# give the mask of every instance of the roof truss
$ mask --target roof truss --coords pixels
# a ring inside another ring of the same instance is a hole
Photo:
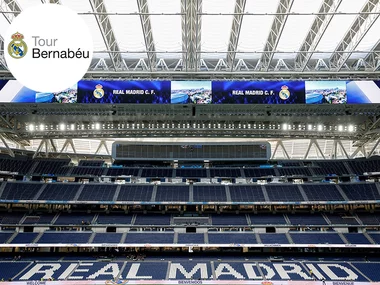
[[[95,16],[101,33],[106,46],[109,51],[109,55],[112,63],[112,67],[116,70],[121,69],[123,62],[118,43],[114,34],[110,20],[103,0],[89,0],[93,11],[98,13]],[[58,1],[56,0],[50,0],[53,1]]]
[[[339,72],[346,63],[348,59],[372,26],[379,17],[380,9],[380,0],[368,0],[362,9],[360,14],[356,18],[340,43],[336,48],[333,54],[330,59],[330,66]]]

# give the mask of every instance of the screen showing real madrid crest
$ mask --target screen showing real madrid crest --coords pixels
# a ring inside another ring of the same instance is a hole
[[[292,104],[305,103],[305,81],[213,81],[212,86],[213,104]]]
[[[380,81],[134,81],[120,80],[116,81],[104,80],[83,80],[71,87],[56,93],[46,93],[30,90],[15,80],[0,80],[0,102],[9,103],[58,103],[123,104],[355,104],[380,103]]]

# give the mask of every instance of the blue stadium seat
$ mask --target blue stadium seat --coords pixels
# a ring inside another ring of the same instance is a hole
[[[115,244],[119,244],[121,240],[122,236],[122,233],[96,233],[96,234],[92,243],[104,243],[108,244],[112,243]]]
[[[205,243],[204,238],[204,234],[202,233],[179,233],[178,236],[178,244],[203,244]]]
[[[185,202],[189,201],[189,187],[187,186],[165,185],[159,185],[157,188],[156,201],[159,202],[172,202],[170,201],[177,202]]]
[[[344,236],[350,244],[370,244],[370,241],[361,233],[345,233]]]
[[[140,244],[173,244],[174,238],[174,233],[158,233],[160,232],[153,233],[149,232],[139,233],[129,232],[126,237],[125,243]]]
[[[18,233],[15,237],[10,243],[13,244],[24,244],[33,243],[33,242],[37,237],[39,233]]]
[[[153,185],[124,185],[120,187],[120,192],[117,198],[117,201],[139,201],[144,202],[151,201],[153,190]]]
[[[259,235],[262,243],[265,244],[288,244],[289,242],[285,234],[281,233],[260,233]]]
[[[304,184],[306,185],[302,185],[302,187],[306,195],[310,201],[344,201],[344,199],[335,185],[331,184],[318,184],[312,185]]]
[[[109,201],[113,201],[113,198],[115,194],[117,186],[115,185],[104,185],[106,184],[98,185],[94,185],[88,184],[83,187],[81,194],[79,196],[78,201],[102,201],[106,202]]]
[[[292,233],[294,232],[290,233],[292,239],[295,244],[345,244],[337,233],[322,233],[318,232],[296,233]]]
[[[229,188],[231,196],[231,200],[234,202],[261,202],[265,201],[265,199],[261,186],[251,185],[230,185]]]
[[[194,186],[193,189],[193,194],[194,202],[224,202],[227,200],[225,188],[224,186]]]
[[[212,244],[256,244],[257,242],[254,234],[252,233],[213,233],[209,232],[208,235],[209,243]]]
[[[265,185],[265,188],[268,194],[270,201],[275,202],[273,201],[286,202],[291,202],[304,201],[304,200],[297,186],[298,185]]]

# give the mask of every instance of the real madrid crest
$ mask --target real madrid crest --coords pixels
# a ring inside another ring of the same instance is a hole
[[[287,100],[290,96],[290,91],[288,90],[288,86],[285,85],[281,87],[281,91],[279,93],[279,97],[283,100]]]
[[[93,92],[94,97],[99,99],[103,97],[104,96],[104,92],[103,87],[101,84],[98,84],[94,87],[96,88]]]
[[[18,32],[11,36],[12,40],[9,44],[8,47],[8,52],[11,57],[17,59],[23,58],[27,53],[28,49],[27,44],[23,41],[24,37],[23,35]]]

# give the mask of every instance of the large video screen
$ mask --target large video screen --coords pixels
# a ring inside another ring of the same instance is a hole
[[[380,103],[380,81],[128,81],[84,80],[73,86],[60,92],[52,93],[46,93],[36,92],[25,87],[15,80],[0,80],[0,102],[5,103],[54,103],[127,104],[357,104]]]
[[[215,81],[212,83],[213,101],[214,104],[301,104],[305,103],[305,85],[304,81]]]
[[[118,103],[151,104],[170,104],[170,81],[80,81],[78,84],[78,103],[110,103],[114,104]]]

